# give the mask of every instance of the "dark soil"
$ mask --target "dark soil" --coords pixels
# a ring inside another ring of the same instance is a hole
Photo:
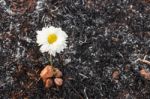
[[[147,54],[146,60],[150,60],[150,4],[149,0],[0,0],[0,99],[77,99],[150,99],[150,81],[142,77],[139,71],[143,68],[150,72],[150,66],[136,61],[139,58],[144,58]],[[63,86],[59,88],[53,87],[49,89],[45,89],[43,84],[39,77],[40,72],[48,62],[49,55],[46,53],[42,54],[39,50],[39,47],[36,42],[36,31],[41,29],[46,26],[51,26],[60,27],[69,35],[68,40],[68,48],[62,53],[53,58],[54,65],[62,71],[64,76],[63,75],[64,82]]]

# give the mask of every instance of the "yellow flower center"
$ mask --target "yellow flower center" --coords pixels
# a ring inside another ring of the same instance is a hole
[[[54,43],[57,39],[57,35],[55,34],[50,34],[48,37],[48,43],[50,44]]]

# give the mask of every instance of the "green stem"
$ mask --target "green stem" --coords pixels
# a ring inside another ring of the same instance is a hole
[[[51,54],[49,60],[51,67],[53,65],[52,58]]]

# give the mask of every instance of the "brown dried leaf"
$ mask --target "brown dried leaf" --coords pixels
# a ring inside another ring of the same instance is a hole
[[[140,71],[140,75],[145,78],[145,79],[150,80],[150,72],[149,72],[144,69],[143,69],[141,70]]]
[[[118,80],[119,78],[120,73],[119,72],[118,70],[117,70],[113,72],[112,77],[113,79]]]
[[[55,72],[54,75],[57,79],[58,78],[62,77],[62,72],[57,68],[55,68],[54,71]]]
[[[53,71],[53,67],[49,65],[48,65],[41,71],[40,76],[43,80],[43,81],[47,79],[48,78],[54,77],[53,76],[54,72]]]
[[[52,87],[53,83],[54,82],[50,79],[47,79],[45,82],[45,88],[49,88]]]
[[[64,81],[60,78],[55,78],[54,81],[57,87],[58,86],[62,86],[63,82]]]

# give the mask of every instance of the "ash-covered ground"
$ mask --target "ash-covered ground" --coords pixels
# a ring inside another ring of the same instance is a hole
[[[150,60],[150,0],[0,0],[0,98],[3,99],[72,99],[150,99],[150,83],[149,78],[144,77],[140,74],[140,70],[145,69],[149,74],[150,70],[150,66],[137,61],[138,58]],[[39,51],[39,47],[36,42],[36,31],[41,29],[46,26],[51,26],[60,27],[68,34],[68,47],[65,51],[53,58],[54,65],[63,72],[63,78],[64,82],[63,86],[59,88],[53,87],[49,89],[45,89],[43,84],[39,77],[40,72],[48,62],[49,55],[47,53],[43,54]]]

